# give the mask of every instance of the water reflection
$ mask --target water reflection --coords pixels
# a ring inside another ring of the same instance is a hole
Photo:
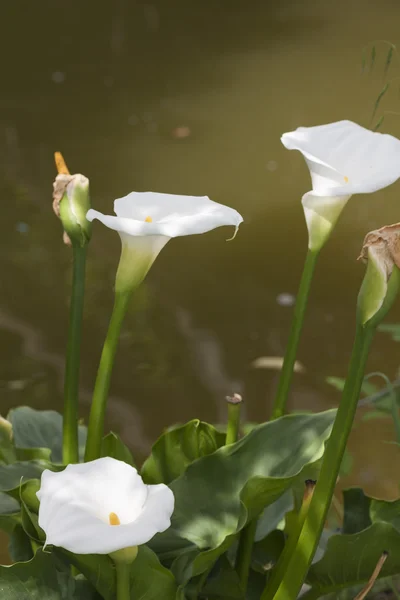
[[[0,108],[0,190],[3,208],[1,225],[0,368],[3,413],[16,404],[29,403],[39,408],[60,408],[71,256],[61,243],[61,231],[51,212],[52,152],[61,148],[72,170],[79,170],[90,177],[94,207],[108,212],[112,200],[134,189],[207,195],[242,212],[246,221],[234,243],[226,244],[224,232],[174,240],[165,248],[133,303],[124,328],[114,377],[108,422],[142,456],[163,426],[197,416],[214,421],[224,418],[223,396],[238,391],[246,397],[246,419],[265,419],[277,383],[277,367],[255,368],[253,362],[261,357],[283,356],[292,310],[306,245],[306,233],[299,197],[309,189],[308,174],[300,156],[286,151],[279,143],[280,134],[296,127],[349,118],[367,125],[373,103],[382,85],[382,69],[367,78],[360,75],[361,48],[372,39],[396,39],[400,7],[388,0],[375,4],[358,0],[283,2],[160,2],[79,3],[73,0],[63,6],[15,1],[2,7],[2,19],[7,25],[0,42],[3,57]],[[324,375],[345,375],[353,335],[355,299],[364,269],[356,260],[365,232],[398,220],[398,184],[371,197],[356,198],[348,205],[333,238],[320,258],[299,358],[306,371],[296,375],[291,407],[319,410],[337,403],[338,395],[324,384]],[[118,240],[104,228],[96,227],[89,258],[82,373],[82,415],[87,416],[91,390],[111,307],[113,280],[119,253]],[[357,461],[350,483],[367,485],[368,491],[396,496],[399,461],[394,447],[383,442],[394,437],[390,421],[359,424],[350,444]],[[380,335],[373,346],[369,368],[395,376],[400,348]],[[387,130],[400,136],[399,118],[387,118]],[[397,110],[396,98],[387,97],[388,108]],[[400,317],[398,308],[390,318]]]

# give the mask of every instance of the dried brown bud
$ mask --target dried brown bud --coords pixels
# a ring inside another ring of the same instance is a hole
[[[384,271],[388,280],[395,264],[400,269],[400,223],[396,223],[370,232],[365,237],[361,253],[358,259],[367,262],[368,258],[368,251],[371,249],[380,265]]]
[[[55,215],[62,220],[64,228],[63,240],[66,245],[72,246],[72,241],[83,247],[89,241],[91,233],[91,226],[86,217],[87,212],[90,208],[89,191],[89,180],[84,176],[80,174],[71,175],[63,157],[60,152],[55,152],[55,161],[58,173],[53,184],[53,208]]]
[[[400,284],[400,223],[398,223],[369,232],[365,237],[361,254],[359,258],[367,263],[367,271],[357,300],[358,319],[362,326],[368,325],[374,327],[384,318],[392,305],[398,293]]]

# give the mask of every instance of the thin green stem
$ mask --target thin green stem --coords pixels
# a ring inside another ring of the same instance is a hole
[[[63,428],[63,464],[75,463],[79,462],[78,433],[79,403],[79,382],[81,337],[83,313],[86,261],[86,245],[82,247],[74,242],[73,247],[73,272],[68,335],[65,371]]]
[[[236,559],[235,568],[239,578],[243,594],[246,595],[248,580],[252,557],[252,552],[257,525],[257,519],[252,519],[242,530],[240,534],[239,543]]]
[[[131,600],[130,589],[130,565],[123,562],[115,562],[116,570],[117,594],[116,596],[117,600]]]
[[[308,250],[304,266],[301,280],[297,296],[293,319],[289,338],[282,369],[280,376],[277,393],[272,411],[272,420],[284,415],[292,378],[305,314],[313,275],[319,253],[319,251]]]
[[[104,429],[104,424],[106,408],[113,366],[117,348],[121,327],[128,305],[130,297],[130,291],[116,293],[114,305],[106,338],[103,348],[97,375],[93,396],[89,420],[85,457],[86,462],[99,458],[101,451],[101,446]]]
[[[286,570],[273,600],[295,600],[297,597],[317,548],[331,502],[341,463],[356,411],[369,350],[375,330],[372,326],[363,326],[358,323],[348,375],[331,435],[327,444],[318,481],[294,552],[288,562]],[[262,600],[266,600],[268,596],[268,585],[262,596]]]
[[[228,416],[227,431],[225,445],[229,445],[236,442],[238,438],[240,419],[240,414],[242,401],[241,396],[235,395],[232,397],[227,398],[228,410]]]

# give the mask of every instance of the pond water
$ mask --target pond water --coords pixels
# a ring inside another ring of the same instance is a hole
[[[283,356],[307,242],[300,198],[310,187],[308,171],[300,155],[283,149],[279,135],[300,125],[314,125],[347,118],[369,127],[373,104],[383,84],[385,46],[379,45],[374,72],[361,75],[361,49],[375,40],[397,41],[400,7],[391,0],[375,3],[364,0],[247,2],[243,0],[190,2],[186,0],[136,2],[60,3],[13,1],[2,6],[2,93],[0,97],[0,188],[3,209],[1,223],[0,364],[1,414],[20,403],[40,408],[62,409],[62,379],[70,274],[70,251],[61,244],[61,229],[51,210],[54,150],[62,150],[72,172],[82,172],[90,178],[93,207],[110,212],[113,199],[136,189],[208,196],[238,209],[246,220],[234,242],[225,243],[230,231],[217,230],[209,234],[173,240],[165,247],[133,302],[125,324],[113,378],[108,426],[119,432],[140,459],[156,437],[167,424],[196,417],[216,422],[225,418],[224,395],[239,391],[246,398],[244,418],[255,421],[267,418],[277,382],[279,357]],[[322,410],[338,403],[339,394],[325,383],[326,375],[345,376],[353,338],[355,301],[365,268],[356,261],[365,232],[399,220],[400,183],[373,195],[352,199],[319,262],[298,359],[306,371],[295,376],[290,408]],[[119,237],[96,223],[89,256],[82,369],[82,417],[86,417],[100,352],[112,304],[112,286],[119,254]],[[369,493],[392,499],[398,495],[399,456],[390,419],[363,422],[360,417],[349,445],[355,464],[341,485],[361,485]],[[368,368],[395,378],[400,361],[400,346],[379,333],[374,343]],[[400,116],[387,114],[382,129],[400,137]],[[380,108],[399,112],[398,91],[387,92]],[[390,68],[392,77],[400,75],[397,55]],[[400,319],[400,305],[390,313],[391,322]]]

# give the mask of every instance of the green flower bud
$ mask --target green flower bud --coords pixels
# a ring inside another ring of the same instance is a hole
[[[138,552],[138,546],[134,546],[130,547],[124,548],[111,553],[110,556],[113,559],[114,563],[125,564],[127,565],[133,563],[137,556]]]
[[[57,174],[54,184],[53,201],[53,208],[56,214],[61,220],[65,231],[64,238],[65,243],[69,245],[76,244],[82,247],[86,245],[90,239],[91,235],[91,224],[86,218],[86,214],[90,208],[89,187],[89,181],[84,175],[78,174],[72,175],[64,173]]]
[[[34,479],[29,481],[25,484],[22,487],[21,497],[29,509],[37,514],[39,510],[39,501],[36,494],[40,488],[40,481]]]
[[[392,306],[400,288],[400,224],[394,224],[368,233],[365,238],[361,254],[359,258],[367,262],[367,270],[359,293],[357,305],[357,313],[358,319],[362,326],[376,327],[384,318]]]
[[[4,418],[0,416],[0,460],[4,461],[7,465],[17,461],[15,449],[13,442],[13,435],[12,426],[11,422]]]

